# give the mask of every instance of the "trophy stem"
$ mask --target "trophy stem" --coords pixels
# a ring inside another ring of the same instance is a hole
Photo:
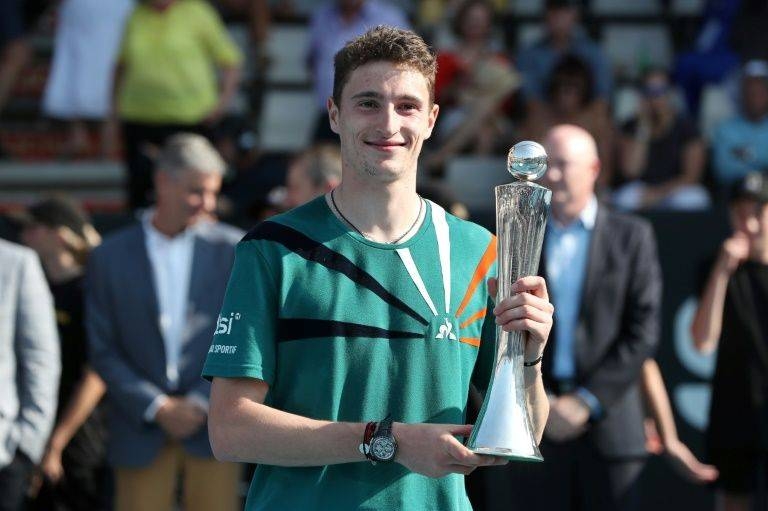
[[[469,441],[469,448],[475,452],[528,461],[543,461],[535,439],[527,405],[523,374],[523,362],[526,332],[507,332],[497,327],[497,335],[494,368],[481,411]],[[537,273],[551,193],[548,189],[531,182],[519,182],[496,187],[498,274],[498,298],[511,296],[511,286],[519,278]]]

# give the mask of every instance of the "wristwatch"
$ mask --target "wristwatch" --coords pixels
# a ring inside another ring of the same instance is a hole
[[[360,452],[374,464],[378,462],[390,462],[394,460],[397,450],[397,443],[392,433],[392,419],[389,414],[386,418],[378,423],[371,423],[367,426],[363,442],[359,447]]]

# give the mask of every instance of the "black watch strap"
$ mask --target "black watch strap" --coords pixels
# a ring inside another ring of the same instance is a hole
[[[383,420],[378,423],[378,427],[374,433],[374,435],[379,437],[384,436],[391,436],[393,422],[391,414],[386,416]]]

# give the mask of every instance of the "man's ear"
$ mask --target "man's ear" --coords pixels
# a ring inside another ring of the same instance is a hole
[[[430,138],[436,122],[439,112],[439,104],[434,103],[429,113],[428,124],[428,131],[424,139]]]
[[[339,134],[338,120],[339,114],[339,108],[335,103],[332,97],[329,97],[327,101],[327,107],[329,119],[331,129],[334,133]]]

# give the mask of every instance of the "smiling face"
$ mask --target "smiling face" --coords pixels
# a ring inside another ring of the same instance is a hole
[[[340,136],[343,168],[345,178],[355,175],[384,182],[394,182],[405,176],[415,178],[418,157],[424,141],[430,136],[438,114],[439,107],[430,101],[428,81],[423,74],[411,68],[385,61],[375,61],[360,66],[351,73],[341,93],[340,105],[329,99],[328,106],[332,130]]]

